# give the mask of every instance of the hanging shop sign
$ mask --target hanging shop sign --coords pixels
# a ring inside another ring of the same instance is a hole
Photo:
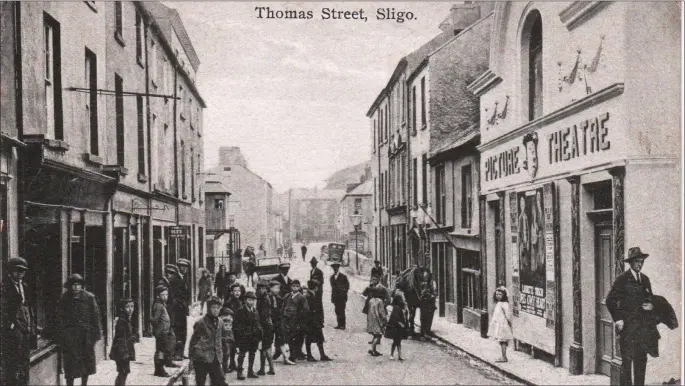
[[[482,187],[483,192],[491,191],[499,187],[507,186],[584,168],[597,164],[608,162],[621,154],[615,150],[623,145],[621,136],[611,132],[622,123],[609,112],[605,110],[593,112],[589,111],[583,117],[573,116],[506,142],[483,151],[481,159]]]
[[[186,238],[187,234],[186,233],[186,227],[182,226],[173,226],[169,228],[169,237],[172,238]]]

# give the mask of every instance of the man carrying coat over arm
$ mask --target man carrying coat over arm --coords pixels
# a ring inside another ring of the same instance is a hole
[[[650,279],[641,271],[645,260],[649,255],[641,251],[639,247],[631,247],[625,260],[631,267],[616,278],[606,299],[606,305],[614,321],[619,336],[620,352],[622,363],[620,385],[644,385],[647,359],[647,354],[658,357],[658,342],[660,335],[657,329],[657,325],[662,322],[672,329],[677,327],[677,320],[665,310],[671,306],[661,296],[653,296]]]
[[[337,321],[337,325],[335,329],[345,330],[346,326],[346,321],[345,310],[348,297],[347,293],[348,293],[350,285],[347,276],[340,272],[339,269],[341,264],[336,261],[331,263],[334,273],[330,278],[330,283],[332,292],[331,295],[331,301],[334,305]]]

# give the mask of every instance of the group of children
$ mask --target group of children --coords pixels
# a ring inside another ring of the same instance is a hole
[[[390,359],[395,360],[394,353],[397,348],[398,360],[403,362],[401,347],[401,342],[409,336],[408,323],[408,311],[405,299],[403,293],[397,289],[390,295],[385,287],[379,284],[379,277],[372,277],[371,282],[371,286],[364,291],[364,295],[368,297],[363,312],[367,314],[367,332],[372,335],[371,348],[368,352],[371,356],[381,356],[382,354],[376,350],[381,341],[382,336],[392,340]],[[391,297],[390,303],[392,309],[389,318],[385,309]]]

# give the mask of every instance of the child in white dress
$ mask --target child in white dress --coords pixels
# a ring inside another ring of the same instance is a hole
[[[508,342],[513,339],[512,318],[508,300],[508,293],[506,288],[501,286],[496,289],[493,298],[495,303],[495,307],[493,312],[492,319],[489,326],[488,335],[500,343],[502,354],[501,358],[497,359],[496,362],[507,362],[506,349],[507,351]]]

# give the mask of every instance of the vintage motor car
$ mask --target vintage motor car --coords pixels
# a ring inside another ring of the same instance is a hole
[[[278,267],[281,262],[281,258],[277,256],[275,257],[265,257],[256,259],[257,263],[255,268],[255,272],[258,276],[259,280],[264,280],[269,281],[278,275],[279,271]]]

